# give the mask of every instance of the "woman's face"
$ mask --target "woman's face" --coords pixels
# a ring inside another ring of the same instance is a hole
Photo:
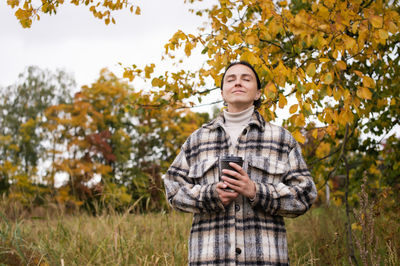
[[[257,89],[257,82],[256,77],[254,73],[250,68],[246,66],[241,64],[237,64],[229,68],[225,75],[223,82],[223,88],[221,92],[223,99],[227,103],[228,107],[228,112],[239,112],[244,110],[248,108],[253,105],[254,101],[260,98],[261,94],[260,90]]]

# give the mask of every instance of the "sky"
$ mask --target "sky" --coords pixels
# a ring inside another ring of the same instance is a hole
[[[41,14],[41,20],[33,22],[31,28],[24,30],[14,15],[16,9],[11,9],[4,1],[0,1],[0,86],[8,86],[16,81],[19,73],[23,72],[27,66],[34,65],[51,70],[63,69],[72,74],[77,82],[78,88],[83,85],[89,85],[97,79],[102,68],[106,67],[121,77],[123,68],[117,63],[121,62],[123,66],[130,66],[135,63],[139,68],[153,62],[162,71],[169,69],[171,62],[160,61],[164,51],[164,46],[178,29],[188,33],[196,33],[198,27],[202,25],[203,19],[189,12],[190,4],[185,4],[183,0],[137,0],[132,3],[137,3],[141,9],[141,15],[135,15],[127,10],[114,12],[116,24],[105,25],[104,21],[95,18],[85,5],[77,7],[66,3],[59,8],[56,15]],[[191,57],[189,68],[202,63],[206,59]]]

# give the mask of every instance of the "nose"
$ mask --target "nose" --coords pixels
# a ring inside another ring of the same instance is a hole
[[[235,87],[241,87],[242,85],[241,84],[241,80],[239,79],[238,78],[235,82]]]

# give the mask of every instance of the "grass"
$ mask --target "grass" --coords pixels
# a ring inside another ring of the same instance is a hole
[[[191,216],[174,212],[169,214],[161,213],[156,214],[124,215],[113,214],[96,217],[85,215],[65,216],[54,219],[32,219],[10,222],[3,217],[1,229],[0,261],[8,265],[129,265],[187,265],[187,237],[189,233]]]
[[[0,265],[187,265],[187,238],[189,234],[191,221],[191,215],[177,212],[165,213],[133,214],[106,214],[95,217],[86,214],[70,215],[59,213],[53,213],[46,216],[18,218],[6,216],[0,212]],[[313,209],[299,218],[286,220],[288,235],[289,254],[292,265],[349,265],[346,243],[345,218],[343,209],[334,207],[328,208],[319,207]],[[400,239],[399,222],[381,214],[375,218],[375,234],[379,240],[377,249],[381,259],[380,265],[399,265]],[[362,230],[355,228],[354,233],[361,236]],[[358,261],[361,265],[360,255],[356,248]]]

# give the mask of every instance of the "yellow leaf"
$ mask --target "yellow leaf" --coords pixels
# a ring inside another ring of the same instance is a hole
[[[332,56],[336,59],[338,58],[338,50],[335,49],[333,52]]]
[[[314,139],[317,139],[318,135],[318,129],[314,129],[313,131],[312,129],[312,135]]]
[[[316,150],[316,155],[318,158],[322,158],[327,155],[329,154],[330,150],[330,144],[325,142],[322,142],[318,147]]]
[[[353,115],[351,111],[349,110],[344,110],[340,113],[339,118],[339,123],[343,125],[345,125],[347,123],[351,122],[353,119]]]
[[[364,87],[359,87],[356,94],[357,94],[358,97],[369,100],[372,98],[372,94],[368,88]]]
[[[397,33],[398,28],[396,24],[391,21],[388,23],[388,28],[390,33],[394,34]]]
[[[329,62],[331,60],[328,58],[319,58],[319,61],[323,63]]]
[[[257,37],[256,33],[249,31],[245,38],[245,40],[248,44],[253,45],[258,45],[259,41],[258,36]]]
[[[357,76],[362,77],[363,77],[363,76],[362,72],[355,70],[354,71],[354,72]]]
[[[146,78],[150,78],[150,74],[154,72],[154,68],[155,66],[154,64],[150,64],[150,66],[145,66],[145,76]]]
[[[287,1],[281,1],[278,3],[280,5],[278,6],[285,7],[287,6]]]
[[[299,127],[301,127],[305,126],[305,118],[303,114],[300,114],[300,116],[299,114],[295,120],[295,125]]]
[[[313,77],[315,74],[316,70],[315,63],[310,63],[312,64],[309,64],[306,70],[307,75],[311,77]]]
[[[337,130],[336,125],[329,125],[326,130],[327,133],[333,138],[335,137]]]
[[[19,0],[7,0],[7,5],[8,5],[12,6],[10,7],[13,8],[19,5]]]
[[[141,14],[141,10],[140,7],[137,7],[135,13],[136,15],[140,15]]]
[[[240,58],[240,60],[248,61],[251,65],[257,65],[259,63],[260,59],[253,53],[249,51],[247,51],[243,53],[242,54]]]
[[[337,68],[340,70],[346,70],[347,66],[345,62],[340,60],[340,61],[337,62]]]
[[[291,106],[289,110],[290,114],[292,114],[296,112],[298,108],[298,104],[295,104]]]
[[[333,82],[333,77],[332,73],[328,72],[330,73],[328,73],[325,75],[323,80],[325,84],[329,85],[330,84]]]
[[[297,131],[293,132],[293,134],[292,134],[294,138],[295,138],[297,142],[302,143],[304,143],[306,139],[305,138],[301,133],[299,130],[295,130]]]
[[[356,47],[357,43],[354,38],[351,37],[347,35],[344,35],[343,38],[344,45],[345,49],[350,50],[351,50]]]
[[[286,97],[282,94],[279,94],[279,108],[284,108],[285,105],[286,107],[287,101]]]
[[[387,31],[383,29],[380,29],[378,32],[380,39],[384,40],[388,39],[389,36]]]
[[[186,56],[190,57],[189,56],[191,55],[191,51],[193,47],[193,45],[189,42],[187,42],[185,46],[185,50],[184,48],[185,52]]]
[[[269,82],[265,88],[265,89],[267,92],[271,92],[273,93],[277,92],[276,86],[273,84],[275,83]]]
[[[371,78],[367,76],[363,76],[363,85],[366,87],[370,88],[374,88],[375,86],[375,81]]]
[[[373,27],[378,28],[382,28],[383,22],[383,17],[375,15],[371,15],[369,18],[369,21]]]

